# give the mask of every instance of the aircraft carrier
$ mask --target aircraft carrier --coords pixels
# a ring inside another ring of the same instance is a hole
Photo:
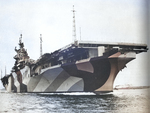
[[[19,40],[19,49],[15,48],[16,53],[17,53],[14,57],[15,63],[10,74],[4,76],[1,80],[5,89],[9,92],[41,92],[39,93],[48,92],[93,92],[97,94],[104,92],[109,92],[113,91],[113,84],[116,77],[119,71],[120,71],[125,67],[127,63],[136,58],[136,54],[143,52],[147,52],[148,49],[146,44],[122,43],[106,43],[90,41],[82,41],[76,40],[75,15],[74,5],[73,8],[73,31],[74,41],[70,44],[51,53],[41,54],[40,58],[36,60],[30,59],[22,41],[22,33]],[[42,38],[41,40],[41,52],[42,50]]]
[[[74,92],[93,92],[97,94],[104,92],[109,92],[113,91],[113,84],[116,77],[119,71],[120,71],[125,67],[127,63],[136,58],[136,55],[143,52],[147,52],[148,49],[146,44],[121,43],[106,43],[87,41],[77,41],[77,40],[70,44],[51,53],[47,53],[43,54],[40,58],[36,60],[30,59],[22,41],[22,34],[19,40],[19,49],[15,48],[17,54],[14,56],[15,62],[11,72],[9,75],[5,75],[1,80],[5,89],[9,92],[24,92],[51,93]]]

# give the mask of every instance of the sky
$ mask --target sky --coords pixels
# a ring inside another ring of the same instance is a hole
[[[76,11],[75,15],[76,29],[76,34],[77,40],[91,41],[108,42],[122,42],[131,43],[146,44],[150,47],[149,33],[148,24],[147,0],[6,0],[0,0],[0,68],[2,71],[2,76],[4,76],[5,70],[5,65],[8,74],[10,73],[15,61],[13,58],[16,54],[14,50],[15,47],[19,48],[18,45],[20,34],[22,34],[22,40],[29,55],[31,59],[37,60],[40,56],[40,34],[42,34],[43,44],[43,53],[50,53],[62,47],[71,43],[73,39],[72,35],[73,33],[73,14],[72,12],[73,4]],[[146,85],[150,85],[150,73],[149,69],[150,59],[150,52],[142,53],[137,55],[136,59],[127,64],[127,68],[123,69],[118,75],[115,81],[114,85],[123,85],[130,84],[136,86]],[[2,84],[0,82],[0,88],[2,88]]]

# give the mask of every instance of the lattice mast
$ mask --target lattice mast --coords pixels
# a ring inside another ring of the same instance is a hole
[[[73,15],[73,40],[75,43],[76,39],[76,28],[75,19],[75,15],[74,4],[73,7],[73,11],[72,9]]]
[[[42,38],[42,34],[40,34],[40,56],[42,56],[42,41],[43,43]]]

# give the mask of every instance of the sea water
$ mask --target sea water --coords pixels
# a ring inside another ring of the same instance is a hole
[[[106,94],[96,95],[93,93],[66,93],[62,94],[48,93],[8,93],[4,91],[0,93],[0,113],[6,112],[19,113],[150,113],[150,88],[146,88],[148,89],[132,89],[118,90],[114,90],[114,92]]]

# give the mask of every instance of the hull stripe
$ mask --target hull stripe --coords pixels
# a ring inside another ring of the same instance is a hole
[[[57,77],[49,86],[45,91],[45,92],[49,92],[56,91],[61,84],[67,79],[69,78],[69,75],[64,71],[60,73]]]
[[[81,78],[70,76],[69,78],[65,80],[57,90],[58,91],[67,91],[74,85],[78,82],[82,80],[82,78]],[[81,87],[81,86],[80,85],[80,87]],[[83,88],[83,87],[82,86],[82,88]]]
[[[71,87],[70,88],[68,91],[84,91],[84,83],[83,79],[81,80],[76,83]]]
[[[50,83],[43,75],[41,79],[39,82],[33,92],[44,92],[48,87]]]
[[[44,91],[42,92],[46,91],[46,90],[54,81],[59,75],[63,70],[63,69],[59,67],[60,68],[56,68],[48,70],[47,70],[39,76],[42,76],[41,80],[39,82],[36,87],[35,86],[34,92],[37,92]]]
[[[88,62],[77,63],[76,65],[78,70],[84,71],[88,72],[93,73],[94,71],[92,64],[88,61]]]
[[[29,82],[27,86],[28,86],[27,89],[28,92],[33,92],[33,91],[39,82],[41,78],[41,75],[33,77],[32,77]]]

